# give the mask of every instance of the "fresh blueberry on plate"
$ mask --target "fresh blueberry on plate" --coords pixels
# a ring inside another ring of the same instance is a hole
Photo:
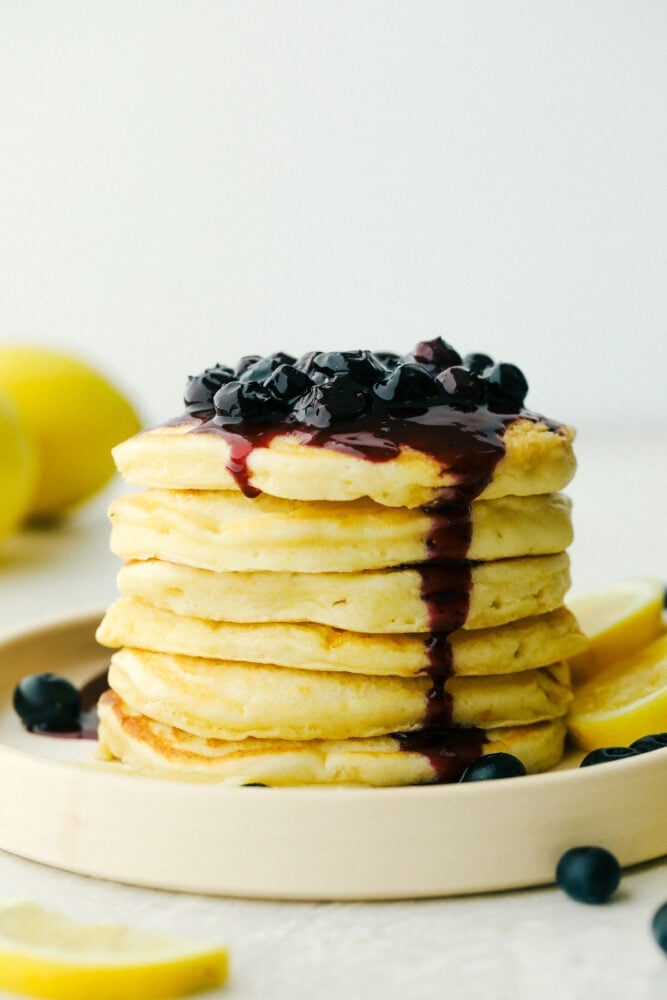
[[[644,753],[667,747],[667,733],[648,734],[634,741],[630,744],[631,748],[637,753]]]
[[[596,749],[590,752],[584,757],[579,766],[584,767],[612,761],[629,757],[636,756],[637,751],[634,747],[614,746]]]
[[[480,781],[522,776],[526,775],[526,769],[522,762],[515,756],[504,752],[495,752],[481,757],[471,763],[464,771],[460,778],[460,782]]]
[[[13,707],[27,728],[50,732],[71,730],[78,728],[81,709],[81,697],[76,687],[67,679],[51,673],[42,673],[25,676],[15,688],[13,699]]]

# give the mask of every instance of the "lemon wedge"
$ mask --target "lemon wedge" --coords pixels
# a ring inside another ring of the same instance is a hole
[[[580,748],[590,750],[608,746],[626,746],[644,735],[667,731],[667,633],[640,650],[602,670],[576,690],[570,710],[568,725],[572,738]]]
[[[59,913],[29,902],[11,900],[0,903],[0,989],[29,996],[69,1000],[151,1000],[184,996],[197,990],[221,985],[227,976],[227,951],[223,948],[184,943],[173,937],[122,926],[85,926],[71,922]]]
[[[606,588],[567,602],[589,642],[588,648],[569,660],[575,685],[581,683],[613,663],[642,648],[660,635],[664,630],[662,618],[664,588],[659,580],[647,578],[638,578],[619,582]]]

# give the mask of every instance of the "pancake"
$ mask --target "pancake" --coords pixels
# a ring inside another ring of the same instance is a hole
[[[409,731],[446,720],[459,725],[490,728],[528,724],[563,717],[572,698],[567,667],[562,664],[502,676],[450,677],[445,684],[447,694],[437,712],[433,698],[433,680],[429,677],[372,676],[339,672],[310,671],[279,667],[190,657],[125,648],[112,655],[108,685],[132,708],[148,717],[202,737],[230,740],[252,737],[288,740],[334,739],[375,736],[398,731]]]
[[[139,772],[164,778],[241,784],[253,782],[274,785],[338,784],[359,784],[389,786],[429,783],[443,779],[438,772],[442,757],[434,763],[427,753],[401,749],[401,739],[393,736],[333,741],[288,741],[247,739],[238,741],[205,739],[154,721],[132,710],[109,690],[99,702],[100,727],[99,756],[104,759],[118,759]],[[482,736],[481,753],[508,752],[520,758],[530,774],[554,767],[561,757],[565,730],[564,722],[559,719],[527,726],[489,730]],[[455,781],[463,764],[453,756],[450,777]]]
[[[339,671],[370,675],[417,676],[426,672],[432,664],[430,634],[368,634],[346,631],[315,624],[239,624],[182,616],[135,599],[121,598],[109,608],[97,632],[97,640],[103,645],[115,648],[126,646],[152,651],[213,659],[275,665],[314,671]],[[573,616],[564,608],[544,616],[522,620],[492,629],[458,631],[449,636],[453,674],[472,675],[513,673],[557,662],[581,651],[587,644]]]
[[[384,508],[370,500],[296,503],[265,495],[250,499],[240,493],[151,490],[117,498],[110,507],[112,552],[124,559],[157,558],[216,571],[349,572],[418,563],[434,556],[455,558],[459,551],[469,559],[487,561],[531,555],[562,552],[572,542],[571,502],[561,494],[519,497],[512,496],[454,506],[434,518],[422,510]],[[462,547],[461,534],[467,534],[470,520],[472,531],[470,542]]]
[[[108,693],[101,700],[101,753],[148,773],[218,782],[397,784],[456,780],[463,764],[492,746],[519,755],[531,771],[553,766],[562,754],[565,715],[572,697],[567,659],[586,642],[562,601],[570,581],[566,549],[572,540],[570,501],[560,492],[574,475],[573,430],[524,409],[527,382],[517,367],[477,354],[463,357],[439,338],[418,344],[405,358],[359,351],[241,359],[234,370],[218,365],[187,380],[184,414],[115,448],[116,465],[128,484],[144,488],[111,504],[111,549],[127,563],[119,575],[120,598],[108,611],[97,635],[101,642],[120,649],[111,658]]]
[[[365,497],[391,507],[420,507],[439,499],[444,488],[458,485],[461,477],[428,455],[404,445],[395,460],[371,461],[339,451],[304,445],[297,434],[278,434],[264,447],[255,447],[248,459],[248,485],[268,495],[302,501],[350,501]],[[202,421],[184,417],[181,421],[159,426],[118,445],[112,452],[118,468],[126,482],[144,487],[204,490],[239,490],[239,484],[227,469],[230,459],[230,443],[215,433],[197,433]],[[495,469],[492,481],[479,494],[485,499],[557,492],[565,487],[574,474],[576,466],[572,448],[574,433],[570,427],[551,428],[539,420],[513,419],[504,435],[505,452]]]
[[[181,615],[228,622],[312,622],[364,633],[398,633],[429,632],[432,628],[430,605],[446,605],[466,593],[468,606],[462,627],[473,629],[494,627],[521,618],[543,614],[559,608],[570,585],[569,560],[565,552],[552,555],[503,560],[464,567],[447,567],[444,592],[440,593],[437,573],[431,578],[415,569],[400,569],[352,573],[306,574],[287,572],[216,572],[154,559],[130,561],[120,569],[117,581],[121,596],[138,599]]]

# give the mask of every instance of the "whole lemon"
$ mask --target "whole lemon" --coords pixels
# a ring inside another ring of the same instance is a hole
[[[58,516],[100,490],[115,473],[110,448],[140,430],[140,421],[130,402],[98,372],[79,359],[63,352],[34,346],[10,344],[0,346],[0,390],[13,401],[22,427],[37,453],[37,476],[27,512],[28,517],[45,519]]]
[[[10,534],[20,523],[26,515],[36,482],[37,463],[35,450],[22,428],[17,411],[10,400],[0,394],[0,538]]]

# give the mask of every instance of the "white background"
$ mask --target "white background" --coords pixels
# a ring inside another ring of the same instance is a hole
[[[0,0],[0,338],[52,343],[77,350],[110,373],[132,396],[149,423],[178,413],[185,376],[217,361],[233,361],[242,353],[360,346],[408,350],[417,339],[442,334],[464,352],[479,349],[521,365],[530,381],[532,407],[590,431],[664,425],[667,312],[667,5],[661,0],[347,0]]]

